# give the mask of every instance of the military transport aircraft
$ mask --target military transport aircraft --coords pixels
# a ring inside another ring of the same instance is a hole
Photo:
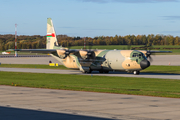
[[[18,49],[13,51],[17,51],[27,52],[42,53],[48,53],[56,59],[61,63],[68,68],[75,69],[82,71],[84,73],[90,73],[93,71],[98,71],[101,73],[107,73],[110,71],[126,71],[129,73],[133,73],[137,76],[140,72],[140,70],[142,70],[150,66],[150,62],[146,59],[153,53],[171,52],[169,51],[154,51],[124,50],[100,50],[94,49],[90,50],[86,49],[70,49],[59,46],[57,41],[56,34],[54,28],[53,23],[51,18],[47,18],[47,40],[46,49]]]

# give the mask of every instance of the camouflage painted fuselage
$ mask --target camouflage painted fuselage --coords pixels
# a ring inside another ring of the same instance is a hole
[[[72,54],[73,55],[70,55],[64,59],[62,59],[58,56],[61,56],[61,51],[58,51],[57,49],[57,54],[55,58],[59,60],[62,64],[68,68],[75,69],[89,68],[92,70],[103,70],[110,71],[114,70],[119,71],[127,71],[142,70],[142,68],[140,64],[141,61],[146,60],[146,58],[142,52],[134,50],[96,50],[95,52],[96,58],[93,60],[85,60],[81,59],[77,56]]]

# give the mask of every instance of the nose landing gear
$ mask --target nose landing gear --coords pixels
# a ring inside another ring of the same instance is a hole
[[[140,71],[133,71],[134,76],[135,75],[139,75],[140,73]]]

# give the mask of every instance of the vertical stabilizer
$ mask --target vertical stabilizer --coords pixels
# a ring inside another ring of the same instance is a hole
[[[46,49],[54,49],[56,45],[57,47],[58,45],[58,44],[55,31],[54,28],[53,23],[51,18],[47,18],[47,38]]]

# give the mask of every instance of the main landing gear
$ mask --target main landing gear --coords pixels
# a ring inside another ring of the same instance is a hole
[[[140,73],[140,71],[133,71],[134,76],[135,75],[139,75]]]
[[[91,73],[93,71],[91,70],[87,71],[83,71],[82,73]]]
[[[103,70],[99,70],[99,73],[109,73],[109,71]]]
[[[109,71],[107,71],[99,70],[99,73],[109,73]],[[91,70],[87,71],[82,72],[84,73],[91,73],[93,71]]]
[[[92,69],[90,68],[87,70],[82,71],[82,73],[91,73],[92,71]]]
[[[128,73],[133,73],[135,75],[139,75],[140,73],[140,71],[136,70],[134,71],[128,71]],[[107,70],[99,70],[99,73],[109,73],[109,71]],[[86,71],[83,71],[83,73],[91,73],[93,71],[90,69]]]

